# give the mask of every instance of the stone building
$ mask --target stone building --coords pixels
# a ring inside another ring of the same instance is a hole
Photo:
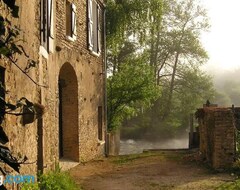
[[[5,95],[5,99],[10,102],[15,102],[22,97],[25,97],[32,102],[42,104],[45,108],[45,112],[42,118],[37,119],[32,123],[24,125],[20,123],[22,118],[12,115],[6,115],[3,125],[4,130],[9,138],[9,143],[6,144],[13,153],[19,157],[27,156],[29,164],[21,166],[20,172],[28,174],[36,174],[38,170],[53,169],[56,163],[68,160],[75,162],[87,161],[104,154],[105,148],[105,129],[106,124],[105,109],[105,60],[104,11],[104,0],[16,0],[15,4],[19,7],[19,18],[14,18],[9,14],[10,10],[1,0],[1,15],[11,20],[13,24],[20,28],[20,42],[28,56],[37,62],[35,66],[30,68],[27,74],[39,85],[35,84],[13,64],[9,63],[8,59],[1,58],[0,63],[0,69],[1,79],[8,93]],[[26,68],[27,62],[26,56],[22,55],[16,56],[18,66],[23,69]]]

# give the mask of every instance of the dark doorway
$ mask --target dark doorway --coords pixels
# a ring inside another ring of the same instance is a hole
[[[63,142],[62,144],[63,138],[63,133],[62,129],[63,131],[62,122],[63,124],[62,117],[62,89],[63,83],[64,81],[59,79],[59,84],[58,82],[59,86],[58,85],[59,89],[59,158],[62,158],[63,156]]]
[[[59,85],[58,83],[59,89],[59,158],[67,159],[75,161],[79,161],[79,145],[78,110],[78,88],[77,77],[73,67],[69,63],[65,63],[60,70],[59,79]]]

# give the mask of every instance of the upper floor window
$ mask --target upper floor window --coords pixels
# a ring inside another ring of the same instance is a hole
[[[89,50],[99,55],[101,52],[101,25],[101,12],[102,12],[101,8],[98,3],[94,0],[88,0],[88,44]]]
[[[73,41],[76,40],[76,6],[73,4],[67,1],[66,2],[66,34],[68,39]]]
[[[53,32],[53,0],[41,0],[41,46],[43,46],[47,52],[52,51],[53,49],[52,45],[53,35],[54,35]]]

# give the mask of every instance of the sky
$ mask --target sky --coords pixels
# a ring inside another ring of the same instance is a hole
[[[222,71],[230,71],[235,69],[240,68],[240,21],[239,23],[240,17],[240,0],[230,0],[226,1],[222,0],[201,0],[202,5],[208,10],[208,15],[210,19],[211,29],[210,27],[210,32],[202,34],[202,42],[209,55],[210,59],[208,63],[204,68],[207,70],[213,70],[211,69]]]

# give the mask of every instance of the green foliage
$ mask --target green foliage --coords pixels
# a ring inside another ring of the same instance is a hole
[[[145,64],[143,60],[139,58],[129,60],[123,64],[119,67],[120,71],[114,75],[110,76],[108,79],[107,87],[108,91],[108,130],[112,130],[120,126],[124,118],[128,118],[139,113],[143,109],[150,106],[152,101],[158,96],[159,92],[159,88],[155,86],[154,75],[152,74],[152,70],[150,66]]]
[[[164,118],[164,114],[166,109],[168,109],[168,105],[167,101],[169,90],[169,85],[167,82],[162,88],[161,95],[154,103],[154,105],[145,112],[123,123],[127,127],[122,130],[122,136],[126,138],[146,138],[150,140],[162,140],[172,138],[177,135],[187,134],[185,130],[189,125],[189,115],[195,112],[197,108],[201,107],[205,103],[207,99],[212,100],[214,96],[215,92],[212,82],[210,77],[199,70],[186,70],[182,72],[182,76],[176,79],[175,87],[173,93],[172,103],[172,107],[167,117]]]
[[[25,183],[21,185],[21,189],[24,190],[39,190],[40,188],[38,184],[39,183]]]
[[[79,190],[79,188],[73,180],[69,174],[69,173],[61,171],[59,167],[55,167],[57,168],[53,171],[50,171],[45,174],[40,175],[38,181],[38,183],[24,183],[22,186],[22,190],[37,190],[41,189],[50,190]]]
[[[107,29],[107,45],[112,48],[117,45],[121,44],[129,36],[134,34],[138,38],[139,42],[143,40],[147,34],[150,22],[152,17],[154,16],[161,19],[162,11],[162,0],[133,0],[135,1],[129,0],[123,0],[125,1],[117,0],[107,0],[107,11],[106,15],[107,21],[106,25]],[[160,20],[151,20],[157,22]]]
[[[208,30],[209,26],[206,10],[202,7],[194,0],[163,0],[141,1],[141,6],[139,6],[141,0],[131,1],[109,0],[107,3],[107,44],[108,50],[107,54],[108,68],[108,72],[112,75],[108,79],[108,120],[110,129],[120,126],[122,122],[132,118],[129,125],[134,127],[139,133],[150,131],[155,134],[174,134],[175,129],[183,126],[187,127],[188,123],[189,114],[195,112],[196,108],[201,106],[208,99],[212,100],[215,92],[213,88],[212,79],[204,73],[200,71],[199,67],[207,61],[208,57],[207,53],[201,44],[200,37],[201,32]],[[150,94],[156,90],[159,94],[147,99],[143,97],[150,96],[138,87],[147,85],[147,79],[152,79],[148,88],[144,87]],[[141,69],[142,65],[149,68],[151,72],[148,74],[142,72],[145,68]],[[141,98],[146,100],[146,106],[142,101],[133,101]],[[132,93],[135,89],[139,89],[137,94]],[[140,69],[135,68],[137,64]],[[130,99],[134,100],[132,101],[124,101]],[[144,84],[141,80],[146,80]]]
[[[107,12],[106,16],[107,24],[107,49],[108,71],[111,75],[108,79],[108,130],[113,130],[119,127],[124,119],[131,117],[138,114],[146,108],[150,106],[152,102],[156,98],[160,88],[155,85],[155,75],[154,70],[148,63],[149,61],[144,50],[145,47],[140,45],[144,43],[146,36],[149,32],[151,22],[158,21],[158,25],[160,20],[153,20],[152,17],[158,15],[158,19],[161,19],[162,9],[162,0],[137,0],[133,1],[129,0],[123,1],[115,0],[107,0]]]
[[[239,190],[240,188],[240,180],[237,180],[233,182],[227,182],[223,184],[216,188],[216,190]]]

